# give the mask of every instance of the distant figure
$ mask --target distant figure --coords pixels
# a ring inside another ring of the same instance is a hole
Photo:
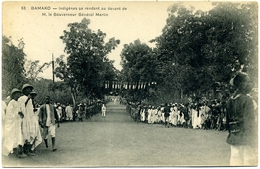
[[[67,104],[67,105],[65,109],[66,115],[66,120],[72,121],[73,119],[73,108],[69,105],[71,104]]]
[[[61,121],[62,113],[62,108],[60,104],[61,103],[57,103],[56,110],[58,115],[59,121]]]
[[[106,118],[105,117],[106,111],[106,108],[104,104],[102,104],[102,117]]]
[[[114,105],[116,102],[116,98],[114,98],[113,102],[114,100]]]
[[[170,111],[170,107],[168,103],[168,106],[165,102],[164,112],[165,122],[165,127],[168,127],[169,129],[169,121]]]
[[[79,121],[83,122],[84,109],[82,104],[80,103],[78,111],[78,117]]]

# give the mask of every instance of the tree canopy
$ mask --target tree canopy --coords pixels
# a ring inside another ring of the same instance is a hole
[[[185,94],[206,92],[215,88],[216,84],[228,85],[229,81],[236,71],[244,71],[248,73],[256,83],[257,75],[257,3],[221,3],[213,3],[214,7],[210,10],[205,12],[200,10],[195,11],[194,8],[188,8],[181,3],[176,3],[168,8],[168,16],[165,26],[162,31],[162,35],[150,41],[156,43],[156,48],[148,50],[147,45],[134,42],[135,44],[125,45],[121,55],[123,66],[123,71],[126,78],[142,79],[142,76],[151,78],[149,72],[145,72],[143,69],[150,70],[150,67],[144,66],[148,63],[144,58],[149,56],[149,63],[152,67],[153,71],[152,75],[157,80],[157,96],[161,96],[172,95],[178,91]],[[138,52],[138,48],[147,52]],[[176,91],[172,93],[168,91]]]
[[[102,90],[101,90],[104,85],[105,80],[113,79],[115,74],[113,72],[114,69],[111,61],[106,56],[121,42],[115,38],[111,38],[105,43],[106,34],[100,30],[96,31],[98,32],[93,31],[88,27],[90,23],[89,19],[84,18],[81,22],[69,23],[68,26],[68,30],[64,30],[63,35],[59,37],[65,44],[65,48],[64,50],[68,56],[67,61],[63,61],[59,62],[59,67],[55,68],[56,76],[65,81],[71,89],[72,95],[74,99],[78,92],[82,92],[88,97],[102,97]]]
[[[14,87],[19,88],[21,87],[25,80],[25,74],[24,76],[25,70],[24,71],[25,56],[26,56],[23,50],[22,39],[21,39],[19,44],[18,47],[14,45],[10,39],[5,36],[3,36],[2,41],[2,94],[6,96]]]

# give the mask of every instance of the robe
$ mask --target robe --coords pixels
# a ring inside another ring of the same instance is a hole
[[[4,127],[5,137],[3,143],[3,148],[2,152],[6,157],[9,153],[13,153],[13,148],[17,148],[19,144],[20,145],[23,145],[24,141],[23,143],[22,126],[22,119],[18,113],[20,109],[19,108],[19,103],[15,100],[11,100],[8,105],[6,111],[5,122]]]
[[[38,119],[36,114],[34,113],[33,109],[33,103],[31,99],[28,101],[26,105],[25,104],[26,101],[28,97],[24,95],[25,96],[21,96],[18,100],[19,106],[24,115],[22,126],[22,131],[23,135],[24,143],[27,141],[31,144],[33,144],[33,149],[38,145],[39,145],[42,140],[39,127]]]

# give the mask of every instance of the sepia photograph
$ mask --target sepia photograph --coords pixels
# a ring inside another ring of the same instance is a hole
[[[2,88],[2,145],[1,149],[2,167],[47,168],[139,167],[258,167],[258,1],[171,1],[147,0],[145,1],[2,1],[2,58],[1,62]]]

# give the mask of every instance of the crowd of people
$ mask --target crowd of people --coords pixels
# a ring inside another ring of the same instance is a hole
[[[240,72],[229,82],[237,89],[231,96],[225,96],[220,100],[201,100],[184,103],[166,103],[159,105],[151,105],[137,104],[129,102],[122,98],[119,99],[120,104],[126,104],[126,110],[136,122],[141,122],[149,124],[161,124],[168,128],[173,127],[194,128],[192,129],[217,130],[228,131],[228,136],[226,142],[230,144],[231,150],[230,165],[238,165],[236,164],[247,165],[254,164],[255,160],[251,154],[257,154],[255,150],[257,143],[257,104],[249,94],[252,87],[250,83],[250,79],[247,74]],[[96,102],[89,105],[80,103],[75,110],[71,105],[62,105],[58,103],[53,104],[49,96],[45,96],[45,103],[41,105],[37,105],[34,100],[37,95],[33,90],[33,85],[25,84],[20,91],[16,87],[11,91],[10,100],[6,102],[2,101],[2,152],[6,157],[10,154],[14,154],[21,158],[35,155],[35,148],[44,141],[46,148],[48,148],[48,138],[51,137],[52,147],[52,151],[56,151],[55,142],[55,132],[56,126],[59,127],[60,122],[71,121],[83,121],[83,118],[91,118],[94,114],[101,113],[103,118],[106,116],[106,108],[102,101]],[[117,99],[113,99],[115,104]]]
[[[13,154],[20,158],[22,158],[35,155],[35,150],[43,141],[47,149],[49,147],[48,142],[48,138],[51,137],[52,149],[54,152],[58,149],[55,146],[55,133],[56,127],[60,127],[60,122],[75,121],[77,120],[82,121],[84,116],[87,119],[92,117],[95,113],[101,112],[101,102],[94,102],[89,105],[80,103],[76,108],[69,104],[65,105],[58,103],[54,103],[50,96],[46,96],[43,104],[40,105],[34,101],[37,94],[34,90],[33,86],[28,84],[24,84],[21,90],[14,88],[11,92],[9,97],[4,101],[2,101],[2,151],[3,155],[7,156]]]
[[[48,139],[50,135],[52,142],[52,151],[56,151],[55,144],[55,128],[57,123],[59,128],[59,119],[58,114],[54,105],[50,102],[51,100],[49,96],[46,96],[45,103],[38,107],[34,100],[37,95],[37,93],[33,91],[33,86],[28,84],[24,84],[21,90],[14,88],[11,92],[10,96],[10,100],[6,103],[2,101],[2,125],[3,129],[2,142],[2,153],[6,156],[13,154],[17,155],[17,157],[22,158],[35,155],[35,148],[41,144],[43,140],[48,148]]]
[[[179,127],[209,130],[207,129],[228,131],[228,135],[226,141],[230,146],[231,153],[230,158],[230,166],[251,166],[257,164],[257,141],[257,132],[258,106],[250,94],[253,85],[248,75],[243,72],[237,72],[235,76],[230,81],[231,87],[232,85],[235,93],[226,95],[220,100],[206,100],[196,99],[199,101],[189,102],[184,104],[182,103],[172,103],[168,104],[166,103],[158,106],[152,105],[134,104],[136,103],[127,102],[126,110],[136,122],[142,122],[150,124],[162,124],[168,128],[172,126],[175,127]]]
[[[209,129],[226,131],[226,101],[213,100],[211,101],[197,102],[193,102],[184,104],[180,103],[168,103],[162,104],[158,106],[150,105],[138,105],[131,103],[127,103],[127,110],[135,121],[138,121],[150,124],[162,124],[166,127],[178,127],[198,129],[202,129],[207,130]]]
[[[73,106],[71,104],[67,103],[66,105],[58,103],[54,103],[54,105],[56,108],[60,122],[79,121],[83,122],[84,117],[86,119],[88,119],[92,117],[92,116],[100,112],[101,112],[101,110],[102,102],[98,101],[99,102],[91,102],[90,104],[84,103],[79,103],[73,110]]]

